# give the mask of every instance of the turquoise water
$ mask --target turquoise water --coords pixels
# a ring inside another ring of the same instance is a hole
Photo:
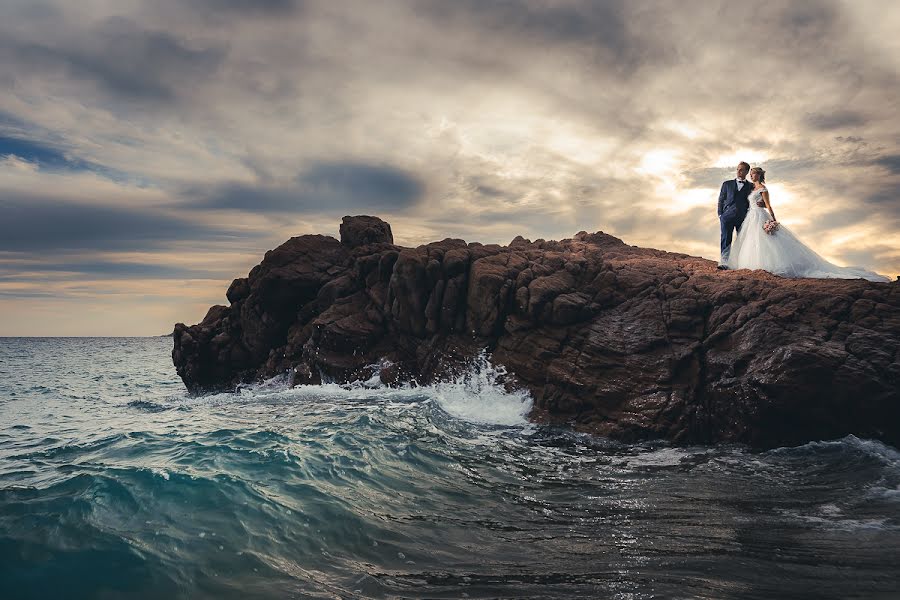
[[[525,422],[529,399],[494,386],[490,364],[477,362],[467,378],[439,386],[394,390],[371,385],[288,388],[278,379],[231,394],[188,398],[170,363],[170,338],[0,339],[0,598],[622,598],[900,598],[900,453],[886,445],[853,437],[757,454],[738,447],[673,448],[663,444],[624,445]]]

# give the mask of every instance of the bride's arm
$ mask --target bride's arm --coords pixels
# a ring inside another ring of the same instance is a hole
[[[772,220],[776,220],[773,210],[770,203],[769,194],[768,190],[764,189],[761,193],[763,199],[766,207],[770,215]]]

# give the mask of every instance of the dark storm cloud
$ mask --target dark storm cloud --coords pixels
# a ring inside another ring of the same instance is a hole
[[[291,16],[301,9],[303,5],[303,0],[185,0],[180,3],[200,12],[218,14],[230,14],[254,16],[276,16],[280,17]]]
[[[760,36],[745,38],[748,43],[765,43],[765,47],[748,48],[747,62],[752,64],[755,50],[757,54],[772,52],[787,55],[795,55],[797,61],[805,60],[811,57],[828,60],[841,59],[841,57],[823,56],[820,49],[829,46],[846,31],[846,21],[842,13],[833,1],[824,0],[815,2],[771,2],[763,6],[754,6],[750,9],[753,14],[746,22],[750,31],[758,31]]]
[[[423,183],[412,175],[398,169],[390,167],[348,162],[316,163],[298,178],[299,184],[313,194],[322,194],[326,196],[353,202],[361,200],[399,207],[408,206],[419,200],[424,190]]]
[[[202,240],[211,241],[243,238],[248,234],[223,231],[179,217],[139,208],[78,204],[37,197],[10,197],[6,194],[0,202],[0,251],[43,253],[65,250],[132,251],[165,249],[171,243],[187,240],[194,241]]]
[[[881,189],[865,197],[864,201],[869,204],[873,205],[881,211],[887,210],[894,215],[900,217],[900,189],[897,185],[882,185]],[[884,212],[879,212],[880,216]]]
[[[478,22],[479,26],[499,33],[522,33],[549,42],[565,42],[578,41],[599,42],[606,46],[619,50],[627,46],[625,34],[627,24],[622,15],[623,2],[615,1],[596,2],[585,4],[554,5],[517,0],[495,0],[487,3],[477,0],[459,0],[452,2],[437,1],[425,3],[434,18],[445,21],[463,16]]]
[[[833,112],[807,115],[806,122],[811,128],[824,131],[847,128],[857,128],[866,124],[868,120],[865,116],[855,111],[844,110],[840,110]]]
[[[760,17],[766,26],[775,25],[780,31],[789,33],[795,40],[809,42],[818,40],[827,41],[827,34],[843,21],[840,12],[831,2],[794,2],[772,3],[764,7],[753,7],[754,16]]]
[[[895,175],[900,174],[900,154],[892,154],[894,155],[889,155],[878,158],[875,162],[877,165],[887,169],[890,173]]]
[[[626,1],[614,0],[561,4],[520,0],[496,0],[489,2],[474,0],[458,0],[451,2],[436,0],[432,2],[415,3],[416,10],[422,10],[438,23],[478,31],[488,39],[497,36],[509,38],[532,47],[544,47],[549,52],[557,52],[568,47],[581,47],[573,55],[595,66],[602,61],[605,67],[621,74],[631,72],[648,62],[665,63],[668,59],[662,36],[638,36],[631,26]]]
[[[113,96],[128,100],[171,101],[187,87],[194,85],[211,75],[224,59],[226,52],[224,44],[195,46],[165,31],[145,30],[131,20],[120,17],[111,17],[101,22],[83,35],[72,37],[61,35],[45,38],[18,39],[6,35],[0,42],[0,71],[11,69],[17,78],[50,77],[56,73],[65,73],[75,81],[86,80],[93,82]]]
[[[258,213],[304,213],[319,212],[323,213],[356,209],[391,211],[409,208],[421,200],[425,190],[424,182],[413,175],[396,168],[351,162],[316,163],[295,179],[294,184],[286,186],[253,185],[241,183],[224,184],[207,190],[195,189],[186,191],[188,208],[234,210]]]
[[[510,200],[514,198],[515,194],[501,188],[490,185],[482,184],[477,184],[472,191],[479,196],[494,199],[499,199]]]

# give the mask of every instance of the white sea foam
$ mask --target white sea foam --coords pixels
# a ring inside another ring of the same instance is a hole
[[[691,452],[678,448],[671,448],[667,447],[647,451],[637,454],[625,457],[621,462],[622,465],[630,468],[679,466],[684,458],[691,456]]]
[[[887,518],[866,519],[841,518],[841,511],[832,512],[826,507],[825,511],[820,509],[820,514],[805,514],[795,510],[784,510],[779,512],[788,517],[804,523],[829,529],[852,531],[857,530],[895,530],[897,526],[889,525]]]
[[[771,455],[792,454],[813,450],[853,449],[858,450],[884,463],[889,466],[900,467],[900,451],[877,440],[859,438],[852,434],[836,440],[810,442],[801,446],[777,448],[766,452]]]
[[[876,486],[871,487],[868,491],[868,495],[871,497],[892,502],[900,503],[900,486],[894,487]]]
[[[328,383],[290,387],[287,376],[279,376],[260,383],[241,386],[235,394],[218,394],[206,398],[208,402],[238,396],[243,400],[263,401],[268,400],[323,400],[388,401],[409,404],[426,400],[434,402],[445,413],[455,418],[474,423],[511,426],[528,425],[526,417],[534,404],[527,390],[507,390],[502,383],[507,373],[502,366],[492,364],[489,355],[484,351],[476,357],[465,371],[452,379],[425,386],[408,384],[398,387],[388,387],[382,383],[377,372],[370,379],[346,384]],[[373,366],[385,367],[387,364]]]
[[[156,467],[151,467],[150,472],[157,476],[158,476],[167,481],[170,480],[170,476],[169,472],[164,469]]]
[[[468,370],[450,381],[437,383],[429,387],[429,393],[438,403],[444,411],[454,417],[471,422],[511,426],[527,424],[526,416],[530,412],[533,402],[528,392],[524,390],[507,390],[502,383],[506,375],[505,368],[492,364],[486,352],[482,352],[474,361]]]

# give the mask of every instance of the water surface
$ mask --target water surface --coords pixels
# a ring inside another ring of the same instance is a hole
[[[0,598],[516,598],[900,598],[900,452],[881,443],[851,437],[757,454],[735,446],[676,448],[661,444],[626,445],[526,423],[527,396],[502,392],[488,364],[475,365],[467,378],[438,386],[396,390],[370,385],[287,388],[278,379],[231,394],[189,398],[170,363],[170,338],[0,338]]]

